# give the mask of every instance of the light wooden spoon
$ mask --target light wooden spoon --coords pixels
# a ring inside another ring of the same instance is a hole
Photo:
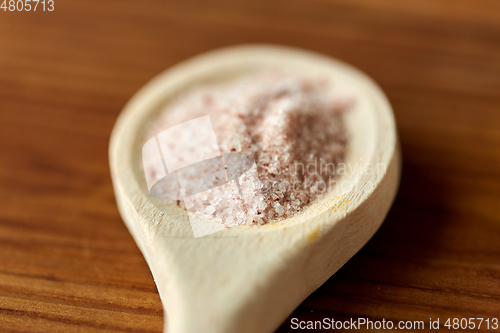
[[[165,333],[239,333],[272,332],[307,296],[321,285],[358,251],[364,246],[380,226],[392,203],[398,187],[400,170],[400,156],[394,118],[388,101],[376,84],[358,70],[333,59],[306,51],[284,47],[256,45],[232,47],[207,53],[184,62],[159,75],[138,92],[125,107],[114,128],[110,144],[110,164],[115,193],[121,215],[150,267],[161,297],[165,313]],[[333,85],[337,83],[347,87],[356,97],[355,107],[345,117],[349,140],[349,149],[346,160],[347,170],[338,180],[338,185],[323,199],[313,204],[296,217],[258,227],[234,227],[200,238],[194,238],[186,212],[172,203],[159,201],[149,195],[142,166],[141,149],[147,139],[146,130],[165,105],[181,93],[197,85],[226,80],[257,71],[276,69],[323,77]]]

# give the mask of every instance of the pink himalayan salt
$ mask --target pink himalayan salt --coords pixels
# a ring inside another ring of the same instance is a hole
[[[188,211],[197,211],[227,226],[238,224],[263,224],[293,216],[312,202],[322,197],[335,183],[335,167],[346,157],[347,139],[342,117],[352,103],[352,98],[343,94],[333,93],[322,80],[286,75],[282,73],[263,73],[245,77],[222,84],[204,86],[193,89],[167,106],[157,121],[151,127],[148,138],[166,129],[189,120],[209,114],[221,153],[239,152],[252,155],[257,165],[239,179],[244,198],[241,198],[233,182],[193,197],[186,204]]]

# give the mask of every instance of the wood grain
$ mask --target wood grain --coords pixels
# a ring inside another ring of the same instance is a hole
[[[500,3],[495,0],[428,0],[408,2],[382,0],[244,1],[74,1],[55,1],[55,12],[0,12],[0,332],[161,332],[163,317],[160,301],[149,270],[118,214],[110,180],[107,154],[109,135],[117,115],[130,96],[154,75],[187,57],[214,48],[237,43],[258,42],[286,44],[319,51],[351,63],[373,77],[387,93],[395,110],[402,146],[404,163],[401,190],[385,223],[372,240],[328,282],[305,301],[291,316],[304,320],[365,318],[393,320],[419,320],[500,316]],[[289,318],[278,331],[292,332]]]

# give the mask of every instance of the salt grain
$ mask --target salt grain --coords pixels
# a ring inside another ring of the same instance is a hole
[[[240,198],[235,184],[231,187],[222,186],[193,197],[189,205],[213,217],[216,222],[229,226],[235,224],[245,224],[250,225],[263,224],[290,217],[300,212],[303,208],[324,195],[323,189],[337,176],[331,165],[337,165],[345,159],[347,139],[342,117],[352,103],[352,96],[335,94],[324,80],[307,78],[276,73],[254,75],[218,85],[210,85],[194,89],[167,106],[163,113],[151,129],[148,137],[188,120],[209,115],[221,153],[242,152],[253,156],[257,165],[258,180],[246,174],[240,178],[244,198]]]
[[[208,215],[210,215],[214,213],[215,211],[215,210],[214,206],[210,205],[211,206],[207,206],[205,209],[205,213]]]

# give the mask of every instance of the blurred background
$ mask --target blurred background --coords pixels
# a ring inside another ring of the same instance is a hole
[[[256,1],[140,1],[54,0],[54,11],[19,12],[0,9],[0,332],[161,332],[163,320],[162,307],[149,269],[117,212],[108,166],[108,140],[115,120],[127,100],[152,77],[177,62],[213,48],[244,43],[275,43],[305,48],[330,55],[358,67],[380,84],[393,105],[402,144],[404,163],[400,192],[386,221],[371,241],[320,289],[311,294],[277,332],[292,332],[290,318],[308,320],[364,318],[395,320],[419,320],[460,318],[500,316],[500,4],[499,0],[431,0],[409,1],[370,0]]]

